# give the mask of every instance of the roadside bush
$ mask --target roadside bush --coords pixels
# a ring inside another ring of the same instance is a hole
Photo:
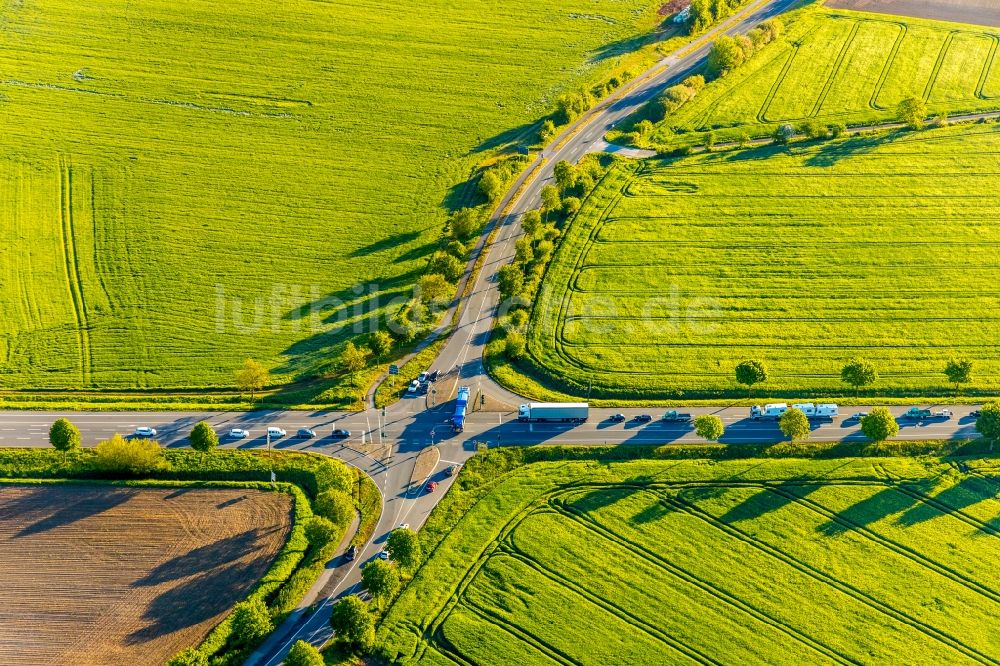
[[[524,337],[519,331],[511,331],[507,333],[504,350],[506,357],[510,360],[516,360],[521,358],[525,355],[526,349],[526,342]]]
[[[787,144],[795,134],[795,128],[789,124],[783,124],[776,128],[772,136],[773,139],[776,144]]]
[[[418,281],[416,290],[419,295],[420,300],[424,303],[430,303],[450,297],[454,290],[450,282],[442,275],[438,273],[429,273],[422,276]]]
[[[340,490],[329,490],[318,494],[314,502],[315,512],[319,515],[337,524],[349,524],[353,518],[355,509],[353,499],[346,493]]]
[[[232,617],[232,639],[238,645],[253,645],[268,635],[274,628],[269,611],[263,600],[259,598],[252,598],[235,605]]]
[[[430,272],[439,274],[444,276],[447,281],[453,283],[458,281],[462,276],[465,270],[465,265],[455,254],[438,252],[432,257],[429,268]],[[453,242],[453,244],[458,244],[464,253],[464,247],[461,243]]]
[[[202,653],[194,648],[187,648],[167,661],[166,666],[209,666],[209,659]]]
[[[594,98],[589,91],[581,91],[573,93],[566,93],[559,96],[556,101],[555,121],[560,125],[568,124],[590,109],[594,102]]]
[[[463,208],[452,215],[449,220],[449,230],[452,237],[460,241],[466,241],[477,233],[479,226],[479,217],[475,210],[470,208]]]
[[[324,661],[322,655],[314,646],[302,640],[298,640],[289,651],[284,661],[284,666],[324,666]]]
[[[119,434],[115,434],[112,438],[101,442],[95,447],[96,465],[102,472],[135,476],[146,475],[168,467],[163,455],[163,451],[158,442],[145,439],[135,439],[127,440]]]
[[[478,187],[481,194],[490,202],[497,201],[503,194],[505,189],[503,180],[492,170],[487,169],[483,172],[478,183]]]
[[[191,448],[203,454],[211,452],[218,446],[219,442],[218,434],[215,431],[207,422],[201,421],[194,426],[189,437]]]
[[[392,531],[387,540],[386,546],[393,561],[397,562],[402,569],[413,572],[420,564],[422,559],[422,552],[418,535],[412,530],[400,528]]]
[[[391,599],[399,589],[401,582],[399,571],[392,563],[381,559],[377,559],[368,563],[361,571],[362,583],[371,594],[373,598],[383,602]]]
[[[314,550],[321,549],[334,541],[339,539],[340,535],[343,530],[328,519],[318,515],[314,515],[305,523],[305,536],[309,543],[310,549]],[[351,514],[349,518],[354,517]],[[341,526],[345,523],[339,523]]]
[[[356,595],[349,595],[339,600],[332,608],[330,623],[335,633],[335,640],[340,643],[364,653],[370,652],[374,645],[375,638],[374,619],[368,609],[368,605]]]
[[[524,276],[523,272],[519,266],[515,264],[510,264],[502,267],[498,272],[498,287],[502,300],[506,300],[517,294],[521,289],[524,283]]]

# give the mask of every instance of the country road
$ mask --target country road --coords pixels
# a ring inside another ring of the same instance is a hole
[[[418,530],[453,480],[444,471],[451,465],[461,466],[474,454],[480,442],[491,446],[545,444],[661,445],[701,442],[690,425],[659,422],[661,412],[637,409],[620,410],[629,418],[624,424],[609,422],[616,409],[593,409],[588,423],[578,425],[517,423],[516,406],[524,400],[496,384],[483,369],[483,353],[498,312],[497,270],[512,260],[522,214],[539,206],[541,189],[553,180],[553,166],[561,160],[576,162],[589,152],[604,149],[606,132],[702,63],[713,39],[724,33],[744,32],[761,21],[787,10],[800,0],[758,0],[675,54],[667,57],[582,116],[554,140],[510,190],[484,234],[476,253],[485,252],[485,261],[466,297],[461,302],[458,326],[431,367],[447,377],[436,394],[404,399],[384,411],[371,408],[361,412],[88,412],[84,413],[0,412],[0,446],[48,447],[48,428],[57,417],[66,416],[79,427],[86,447],[117,433],[129,434],[141,425],[157,428],[157,439],[169,447],[187,446],[186,438],[194,424],[205,419],[222,435],[237,427],[251,431],[247,440],[222,440],[225,448],[266,448],[265,430],[274,424],[287,430],[288,436],[270,444],[276,450],[305,450],[335,457],[368,473],[383,494],[384,508],[373,537],[353,563],[337,558],[300,607],[246,663],[256,666],[277,666],[294,640],[303,639],[318,646],[330,639],[329,612],[337,597],[360,590],[360,566],[378,555],[390,531],[403,522]],[[693,414],[714,413],[722,418],[728,430],[723,443],[740,444],[777,442],[783,439],[774,422],[750,422],[746,407],[685,409]],[[956,415],[951,420],[903,424],[900,439],[952,439],[976,437],[970,406],[950,406]],[[454,433],[449,424],[452,392],[460,384],[472,386],[474,395],[485,394],[493,411],[471,411],[464,433]],[[844,418],[868,408],[851,407],[837,420],[815,424],[812,441],[837,441],[863,438],[856,420]],[[424,478],[410,485],[416,454],[431,445],[438,445],[442,458],[430,476],[441,485],[435,493],[424,492]],[[314,439],[295,438],[298,428],[312,428],[319,435]],[[334,427],[352,432],[346,440],[335,440],[329,435]],[[649,424],[639,424],[631,418],[645,411],[654,417]],[[491,243],[484,240],[494,228],[497,232]]]

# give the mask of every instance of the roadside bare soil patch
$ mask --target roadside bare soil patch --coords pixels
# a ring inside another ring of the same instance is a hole
[[[830,8],[865,11],[904,16],[1000,27],[1000,4],[995,0],[828,0],[824,5]]]
[[[285,494],[239,489],[129,488],[100,486],[0,486],[0,664],[161,664],[180,649],[198,643],[264,573],[287,538],[291,522],[291,499]]]

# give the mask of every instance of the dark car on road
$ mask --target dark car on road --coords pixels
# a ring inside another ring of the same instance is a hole
[[[297,432],[297,437],[307,439],[316,437],[316,433],[314,430],[307,428],[300,428]]]
[[[449,477],[454,476],[454,475],[457,471],[457,466],[455,465],[451,465],[445,469],[445,474]]]
[[[336,428],[332,430],[331,436],[335,439],[344,439],[350,437],[351,432],[347,430],[339,428]]]
[[[652,421],[652,416],[648,414],[641,414],[634,417],[634,421],[638,423],[647,423]]]
[[[438,379],[439,375],[439,371],[435,370],[428,375],[428,380],[431,382],[436,382]]]
[[[626,420],[625,414],[617,413],[608,418],[608,421],[612,423],[620,423]]]
[[[345,559],[348,561],[353,561],[357,556],[359,550],[357,545],[352,545],[345,555]]]

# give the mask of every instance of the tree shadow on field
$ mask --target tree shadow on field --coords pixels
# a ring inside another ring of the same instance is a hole
[[[772,513],[795,502],[797,498],[804,497],[817,489],[818,485],[803,484],[800,479],[790,479],[773,486],[764,487],[741,502],[730,508],[719,520],[724,523],[731,524],[738,522],[755,520],[767,514]]]
[[[897,520],[898,524],[905,526],[911,526],[963,510],[988,499],[994,498],[996,489],[987,480],[975,477],[965,477],[955,484],[932,496],[922,492],[931,502],[917,502]],[[990,533],[996,533],[1000,528],[1000,516],[988,522],[984,522],[978,529]]]
[[[812,155],[805,159],[804,164],[811,167],[832,167],[842,160],[868,153],[904,137],[910,132],[900,129],[885,132],[874,135],[855,135],[843,140],[829,142],[817,145]]]
[[[36,488],[11,500],[0,503],[0,520],[15,520],[24,526],[15,534],[15,538],[26,537],[56,529],[103,513],[127,502],[137,494],[135,490],[119,488],[78,488],[67,486],[59,490],[68,493],[62,497],[69,503],[57,505],[53,503],[52,488]],[[67,496],[75,490],[81,493],[79,498]]]
[[[898,490],[893,486],[886,486],[874,494],[837,513],[836,518],[821,525],[816,529],[823,535],[833,537],[850,531],[855,528],[868,526],[893,514],[902,512],[912,507],[916,500]],[[926,487],[925,483],[917,487]]]
[[[420,237],[420,232],[414,231],[400,233],[374,242],[362,247],[356,249],[350,253],[349,257],[359,257],[374,254],[409,243]]]
[[[126,637],[126,644],[132,645],[141,644],[206,621],[224,612],[253,586],[270,564],[270,560],[256,555],[265,545],[267,537],[280,528],[256,528],[193,549],[161,564],[132,584],[133,588],[151,587],[181,581],[178,585],[171,585],[151,601],[142,616],[146,625]]]

